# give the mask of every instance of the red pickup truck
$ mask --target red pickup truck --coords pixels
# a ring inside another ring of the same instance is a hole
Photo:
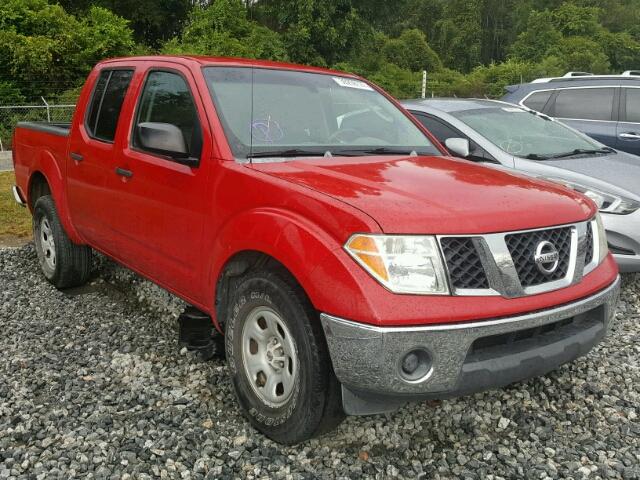
[[[604,335],[614,314],[620,282],[594,203],[561,186],[520,177],[448,157],[436,140],[388,95],[364,79],[346,73],[286,64],[233,59],[182,57],[142,57],[101,61],[87,79],[71,124],[21,123],[16,129],[13,142],[17,201],[28,206],[33,215],[35,245],[44,276],[59,289],[79,285],[89,278],[92,250],[99,251],[181,297],[223,332],[230,374],[240,406],[253,425],[273,439],[286,443],[298,442],[333,427],[344,415],[387,412],[412,399],[449,397],[497,387],[546,372],[589,351]]]

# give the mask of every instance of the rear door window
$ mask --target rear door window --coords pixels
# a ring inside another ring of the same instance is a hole
[[[634,88],[627,88],[626,93],[625,110],[626,108],[625,122],[640,123],[640,89]]]
[[[86,119],[85,126],[90,135],[94,138],[109,142],[113,142],[115,135],[121,108],[133,74],[133,70],[120,70],[103,70],[100,75],[95,85]]]
[[[522,104],[531,109],[536,111],[543,112],[546,105],[553,92],[552,90],[548,90],[542,91],[535,92],[527,97]]]
[[[615,88],[576,88],[572,89],[559,89],[556,97],[553,116],[560,118],[571,119],[602,120],[607,121],[613,119],[613,107],[615,95]]]

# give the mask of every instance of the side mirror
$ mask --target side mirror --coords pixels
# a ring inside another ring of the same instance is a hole
[[[470,147],[469,140],[464,138],[450,138],[445,140],[445,145],[452,153],[457,155],[463,158],[469,157],[470,153]]]
[[[189,157],[189,153],[182,131],[175,125],[167,123],[153,122],[142,122],[137,127],[137,133],[141,146],[145,149],[160,154],[169,156],[179,163],[193,166],[198,164],[198,160]]]

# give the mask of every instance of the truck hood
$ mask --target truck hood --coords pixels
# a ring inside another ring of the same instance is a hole
[[[590,200],[562,186],[500,171],[449,157],[427,157],[380,156],[366,157],[301,158],[279,162],[252,163],[251,168],[309,188],[348,204],[364,212],[374,219],[385,233],[428,234],[465,234],[488,233],[552,226],[584,220],[595,214],[595,206]]]

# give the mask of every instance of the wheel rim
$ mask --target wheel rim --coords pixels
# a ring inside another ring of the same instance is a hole
[[[248,316],[244,324],[242,332],[242,354],[245,373],[254,392],[260,400],[269,406],[276,408],[286,404],[294,392],[298,376],[298,360],[297,351],[293,337],[281,317],[273,309],[266,307],[256,307]]]
[[[40,248],[42,255],[42,260],[47,267],[52,270],[55,270],[56,264],[56,256],[55,243],[51,227],[48,219],[45,217],[40,220],[39,238]]]

